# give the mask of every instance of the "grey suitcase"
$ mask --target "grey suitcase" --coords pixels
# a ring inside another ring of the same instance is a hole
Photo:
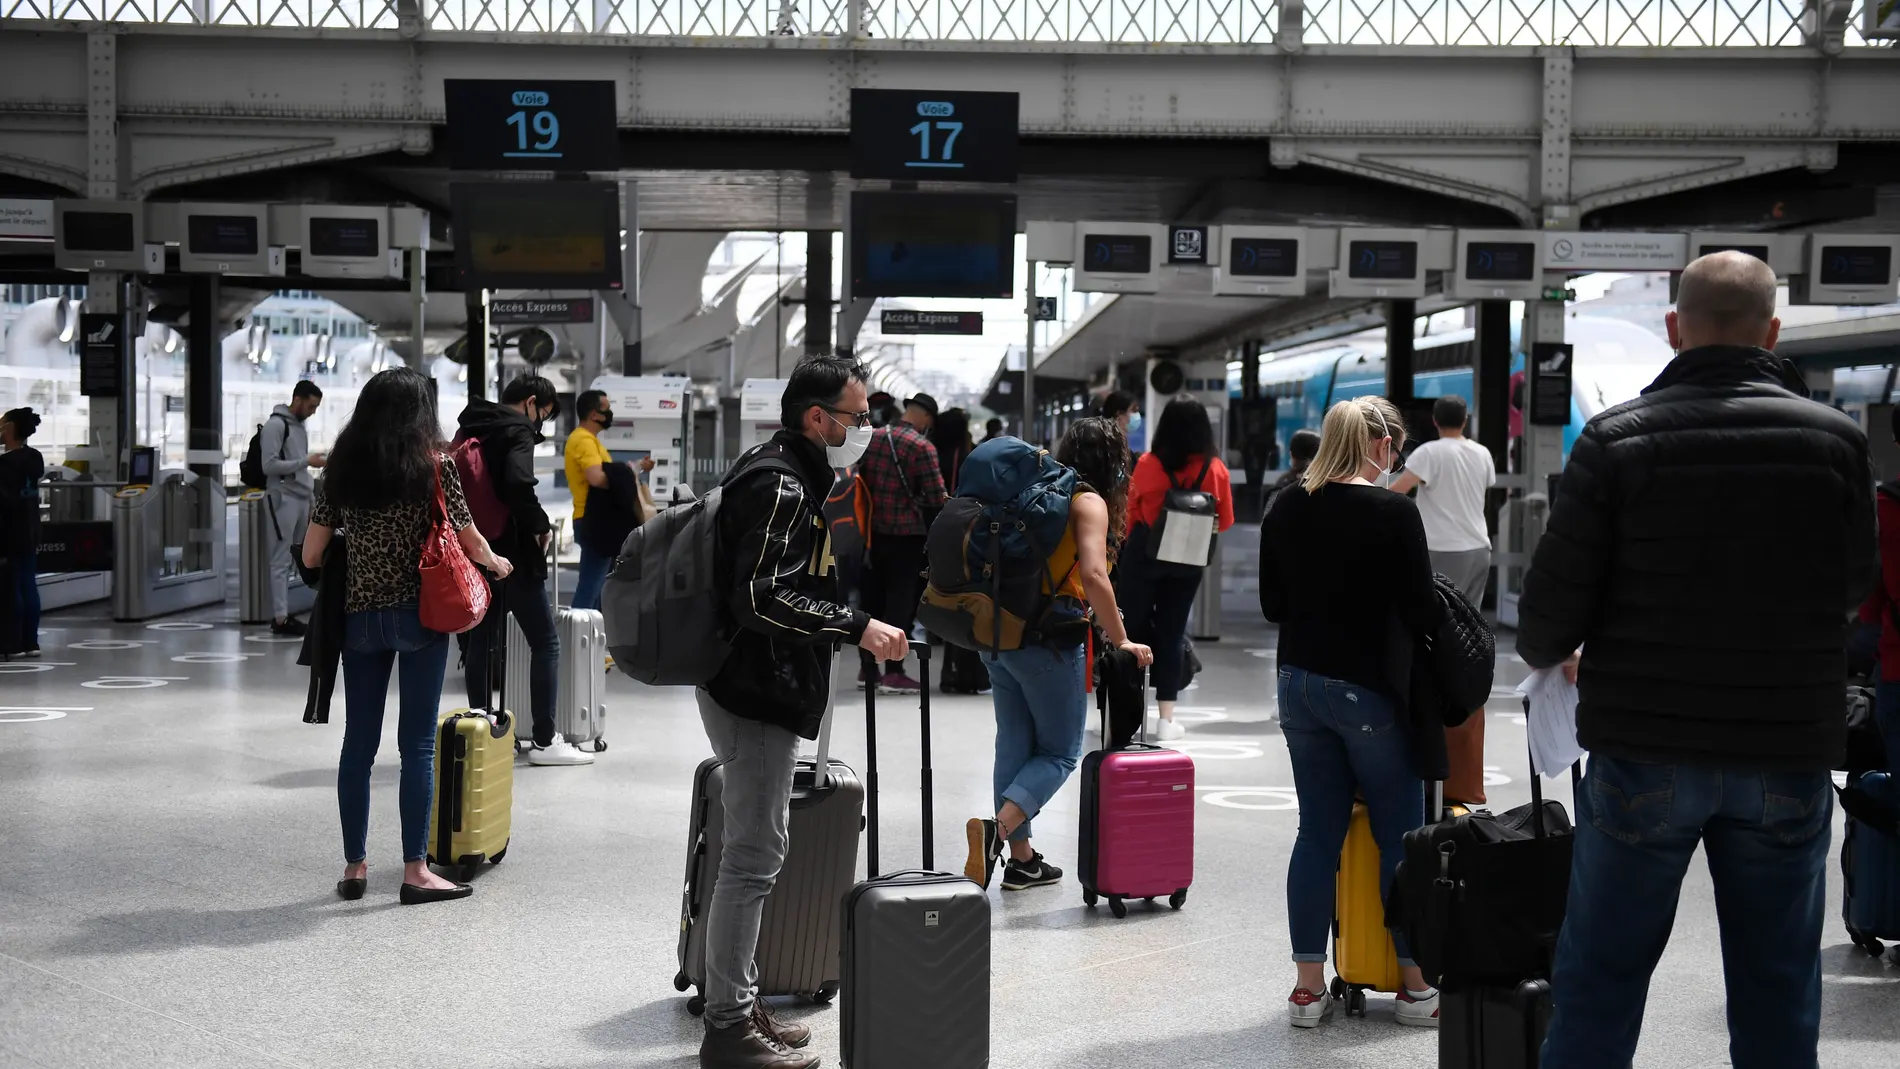
[[[548,595],[560,644],[560,654],[555,703],[555,731],[580,750],[606,751],[605,729],[606,647],[603,616],[599,611],[566,608],[559,605],[557,555],[561,530],[557,523],[548,554]],[[517,747],[523,750],[533,742],[530,690],[530,654],[525,637],[511,613],[507,618],[503,705],[518,717]]]
[[[801,995],[823,1004],[839,993],[840,933],[837,903],[856,877],[858,839],[864,823],[865,786],[846,763],[829,759],[830,713],[828,709],[820,735],[818,756],[798,760],[791,801],[788,853],[763,912],[755,956],[758,995]],[[688,1012],[699,1016],[705,1008],[704,918],[716,884],[723,839],[723,769],[715,758],[700,763],[694,778],[675,990],[697,989],[687,1002]],[[821,767],[829,770],[821,780],[816,773]]]
[[[854,887],[843,901],[842,996],[840,1001],[841,1063],[848,1069],[985,1069],[990,1061],[991,911],[985,890],[962,875],[934,871],[932,781],[930,767],[929,679],[930,647],[924,643],[912,643],[921,661],[922,702],[923,869],[877,876],[875,687],[866,688],[867,739],[870,810],[867,879]]]

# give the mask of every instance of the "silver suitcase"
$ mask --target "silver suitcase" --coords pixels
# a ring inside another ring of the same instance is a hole
[[[578,748],[597,752],[606,751],[605,730],[606,646],[602,613],[558,606],[558,569],[555,559],[560,533],[558,525],[549,546],[548,591],[560,644],[560,655],[555,702],[555,731]],[[518,745],[524,747],[532,743],[532,707],[529,684],[531,655],[524,635],[511,613],[508,617],[502,706],[514,713],[518,721]]]

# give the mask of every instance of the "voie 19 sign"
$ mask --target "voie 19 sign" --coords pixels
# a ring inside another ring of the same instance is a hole
[[[1019,99],[1016,93],[912,90],[853,89],[851,95],[851,177],[864,180],[1014,182],[1018,175],[1018,133]]]
[[[451,168],[470,170],[610,171],[620,168],[614,82],[538,79],[489,80],[449,79],[443,83]]]

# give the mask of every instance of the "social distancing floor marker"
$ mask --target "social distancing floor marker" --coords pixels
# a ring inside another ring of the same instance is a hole
[[[144,625],[147,630],[162,631],[200,631],[213,629],[213,624],[198,622],[176,621],[163,621]]]
[[[302,637],[296,636],[282,636],[265,633],[243,635],[243,641],[259,643],[278,644],[300,643],[304,641]]]
[[[38,722],[63,718],[70,712],[78,712],[91,711],[93,707],[8,706],[0,706],[0,724]]]
[[[1219,721],[1228,719],[1225,706],[1185,706],[1177,705],[1174,710],[1174,717],[1177,722],[1186,723],[1198,723]]]
[[[1264,752],[1258,744],[1250,742],[1198,740],[1180,740],[1171,744],[1170,748],[1199,760],[1236,760],[1257,759],[1264,756]]]
[[[82,682],[80,686],[91,689],[146,689],[165,686],[174,681],[185,681],[192,677],[152,676],[109,676]]]
[[[24,674],[51,671],[54,667],[74,666],[77,662],[64,662],[41,660],[35,661],[22,661],[0,662],[0,674]]]
[[[1226,808],[1253,811],[1280,811],[1295,810],[1299,807],[1295,787],[1222,787],[1196,786],[1206,803]]]
[[[171,658],[172,662],[191,664],[218,664],[241,663],[250,658],[267,655],[260,653],[220,652],[201,652],[178,655]]]
[[[98,650],[103,651],[136,649],[146,645],[156,644],[156,640],[93,639],[70,643],[66,648],[78,650]]]

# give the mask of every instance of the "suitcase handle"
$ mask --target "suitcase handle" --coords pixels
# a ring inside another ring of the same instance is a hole
[[[1531,698],[1527,695],[1522,699],[1527,722],[1526,753],[1530,774],[1533,808],[1533,827],[1535,837],[1540,840],[1548,837],[1541,817],[1544,801],[1541,783],[1542,777],[1536,772],[1534,752],[1529,741],[1528,720],[1531,714]],[[1569,767],[1573,792],[1573,808],[1575,804],[1575,795],[1580,786],[1581,776],[1581,758]]]
[[[867,880],[878,876],[879,814],[879,786],[876,723],[876,660],[870,652],[860,650],[861,671],[866,677],[866,735],[867,757],[866,791]],[[929,719],[931,650],[928,643],[912,641],[908,646],[918,655],[920,666],[920,724],[922,735],[921,787],[923,794],[923,826],[922,843],[923,863],[928,870],[934,866],[934,798]]]

